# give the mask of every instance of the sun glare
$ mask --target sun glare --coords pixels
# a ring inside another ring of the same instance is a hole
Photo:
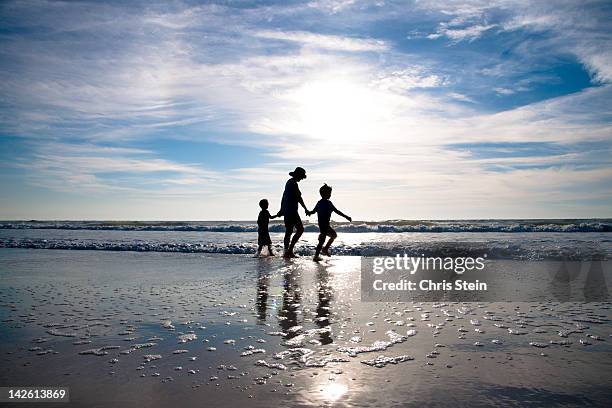
[[[326,401],[334,402],[341,398],[341,397],[347,393],[348,389],[347,385],[340,383],[332,382],[323,386],[322,386],[320,390],[322,399]]]
[[[358,141],[370,138],[375,135],[389,114],[388,102],[383,94],[367,85],[342,79],[335,80],[324,80],[307,83],[292,94],[291,98],[297,105],[298,124],[300,132],[311,137],[324,140]]]

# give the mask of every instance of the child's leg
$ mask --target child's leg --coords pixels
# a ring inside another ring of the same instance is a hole
[[[325,255],[329,256],[329,249],[334,240],[337,238],[337,234],[334,229],[330,227],[327,232],[330,238],[325,246],[322,251]]]
[[[326,238],[326,235],[324,231],[322,231],[319,235],[318,240],[318,244],[316,248],[315,258],[318,258]]]
[[[259,257],[261,253],[263,246],[264,245],[259,245],[255,257]]]
[[[268,248],[269,254],[270,256],[274,256],[273,249],[272,251],[272,246],[271,244],[267,246]]]

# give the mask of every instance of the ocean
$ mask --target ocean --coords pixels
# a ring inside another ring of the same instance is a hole
[[[359,222],[334,224],[339,236],[332,249],[336,255],[361,256],[393,255],[399,253],[428,256],[485,253],[492,259],[522,259],[526,260],[565,259],[579,260],[592,258],[609,259],[612,255],[612,219],[586,219],[582,220],[468,220],[422,221],[395,220],[380,222]],[[257,245],[256,222],[216,221],[193,222],[99,221],[0,221],[0,247],[13,248],[93,250],[241,254],[255,253]],[[306,223],[303,237],[297,247],[298,254],[311,255],[316,247],[318,226]],[[269,227],[274,246],[281,249],[284,226],[279,222],[272,222]]]

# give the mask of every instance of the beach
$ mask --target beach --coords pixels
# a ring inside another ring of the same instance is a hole
[[[0,1],[0,407],[238,408],[325,407],[612,407],[612,0],[515,1],[451,0],[375,1],[338,0]]]
[[[506,406],[606,406],[612,396],[612,332],[610,302],[527,302],[367,302],[360,297],[360,256],[334,256],[316,264],[308,256],[289,261],[278,257],[253,259],[252,254],[14,248],[0,248],[0,344],[3,370],[0,376],[1,386],[45,385],[70,387],[71,406],[269,406],[274,403],[295,406],[410,406],[414,405],[467,406],[501,405]]]

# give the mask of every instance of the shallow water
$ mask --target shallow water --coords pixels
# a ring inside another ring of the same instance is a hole
[[[12,368],[0,372],[0,385],[69,385],[72,402],[84,407],[108,404],[131,406],[199,406],[204,403],[219,406],[270,406],[271,402],[297,406],[396,406],[424,404],[474,406],[496,404],[511,406],[574,405],[607,405],[612,396],[612,314],[609,303],[370,303],[360,301],[359,257],[334,257],[318,264],[304,258],[289,262],[279,258],[254,259],[243,255],[13,249],[0,249],[0,341],[2,366]]]
[[[612,259],[612,235],[608,232],[581,231],[573,232],[543,231],[525,232],[520,229],[516,232],[498,231],[492,232],[455,230],[438,232],[364,232],[358,229],[351,233],[341,233],[334,243],[333,252],[337,255],[368,256],[392,255],[404,253],[419,256],[465,256],[469,255],[480,256],[485,254],[492,259],[518,259],[523,260],[562,259],[581,260],[594,258],[601,259]],[[0,228],[0,248],[20,248],[160,252],[255,254],[257,247],[257,234],[251,226],[246,231],[230,232],[181,230],[99,229],[54,229],[46,228]],[[318,227],[310,224],[295,250],[302,255],[313,254],[318,241]],[[282,251],[283,232],[271,232],[271,238],[277,252]],[[346,224],[336,228],[347,228]]]

